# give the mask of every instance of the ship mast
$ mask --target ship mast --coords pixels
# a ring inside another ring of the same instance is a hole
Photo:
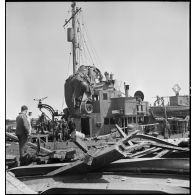
[[[76,2],[72,2],[71,6],[72,8],[72,16],[67,20],[65,20],[65,24],[63,25],[64,29],[66,25],[72,20],[72,27],[67,29],[68,41],[68,42],[72,42],[72,46],[73,60],[73,74],[77,73],[76,72],[77,62],[77,55],[76,50],[78,47],[77,41],[76,38],[76,32],[77,34],[76,27],[76,16],[79,11],[81,11],[81,8],[76,8]]]
[[[73,36],[72,45],[73,61],[73,74],[77,73],[76,72],[77,61],[75,60],[77,59],[76,56],[77,58],[76,53],[76,21],[75,23],[76,19],[75,16],[77,15],[75,14],[76,8],[76,2],[73,2],[71,6],[72,8],[72,22]]]

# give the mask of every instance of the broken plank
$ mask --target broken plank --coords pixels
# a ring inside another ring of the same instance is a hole
[[[178,159],[172,158],[134,158],[132,159],[122,159],[114,162],[103,169],[103,171],[110,172],[134,172],[138,171],[139,172],[150,171],[150,172],[155,170],[159,172],[164,171],[167,173],[167,171],[176,172],[181,172],[189,174],[190,172],[190,163],[189,158],[176,158]]]
[[[128,136],[123,132],[122,128],[120,128],[116,123],[115,125],[118,131],[123,138],[126,138]],[[134,144],[129,140],[128,143],[130,146]]]
[[[157,194],[189,194],[191,189],[183,187],[162,184],[159,188],[159,184],[155,183],[150,180],[146,182],[140,182],[140,178],[139,181],[135,176],[133,181],[132,179],[132,182],[128,182],[129,180],[121,182],[114,182],[106,183],[108,182],[94,183],[71,183],[72,182],[66,183],[58,183],[47,188],[43,191],[42,190],[42,194],[152,194],[150,193]],[[131,183],[131,185],[128,184]]]
[[[176,146],[178,145],[173,144],[158,138],[151,136],[143,134],[136,134],[132,137],[134,138],[138,138],[145,139],[150,141],[154,141],[161,144],[165,144],[171,146]]]
[[[24,166],[15,167],[8,170],[13,173],[15,173],[13,174],[17,177],[32,176],[36,176],[45,175],[50,172],[57,169],[58,168],[63,167],[61,166],[65,166],[71,163],[56,163],[54,164],[48,164],[34,165],[28,166],[30,165]]]
[[[152,150],[147,152],[147,154],[145,153],[146,154],[142,154],[134,156],[134,158],[140,158],[145,156],[146,155],[154,153],[160,151],[158,150],[162,150],[162,148],[156,148]]]
[[[85,159],[79,160],[75,162],[68,164],[70,165],[64,166],[48,173],[47,176],[61,175],[66,173],[85,173],[94,170],[102,169],[101,168],[106,166],[115,161],[125,157],[126,156],[119,148],[119,144],[115,144],[115,145],[107,147],[90,156],[87,154],[85,155]]]
[[[142,148],[146,146],[147,146],[151,145],[147,143],[138,143],[140,144],[135,144],[132,146],[126,146],[123,144],[119,147],[122,147],[125,152],[133,152]]]
[[[120,149],[118,144],[108,147],[104,148],[104,149],[99,151],[93,155],[93,160],[92,164],[93,170],[97,170],[98,169],[106,166],[113,162],[122,158],[126,157],[126,153],[125,153]]]
[[[149,148],[145,150],[139,152],[133,153],[135,154],[131,154],[127,157],[134,158],[138,158],[146,155],[154,152],[157,148],[156,147],[153,147]]]
[[[65,174],[72,173],[70,174],[86,172],[89,170],[89,165],[88,165],[83,161],[85,160],[79,160],[77,161],[76,161],[67,165],[61,167],[46,174],[46,176],[50,176],[61,175],[67,173]]]
[[[127,137],[127,135],[123,132],[122,128],[120,128],[116,123],[115,125],[118,131],[123,138]]]
[[[185,151],[189,151],[189,148],[183,148],[176,146],[172,146],[163,144],[159,144],[154,142],[151,142],[151,145],[162,148],[172,150]]]
[[[31,189],[26,185],[15,177],[13,173],[10,173],[6,171],[6,194],[37,194],[37,192],[36,192]]]
[[[163,156],[169,152],[171,151],[167,149],[166,149],[162,151],[153,157],[154,158],[159,158]]]
[[[119,142],[125,144],[133,137],[140,131],[138,130],[136,130],[132,132],[131,133],[121,140],[119,140]],[[133,144],[132,141],[131,143]]]
[[[83,151],[86,153],[88,153],[88,148],[84,141],[83,141],[78,137],[76,137],[73,142]]]

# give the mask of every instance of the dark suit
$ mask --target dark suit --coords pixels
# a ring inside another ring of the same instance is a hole
[[[26,114],[22,113],[19,113],[19,114],[16,119],[16,135],[18,138],[19,142],[19,146],[20,160],[24,155],[24,154],[26,151],[26,143],[28,142],[28,138],[30,127],[30,125],[27,119],[27,118]]]

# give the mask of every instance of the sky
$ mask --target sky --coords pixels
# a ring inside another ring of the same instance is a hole
[[[181,88],[180,94],[189,94],[189,2],[139,2],[78,2],[77,6],[82,8],[85,23],[90,37],[90,41],[98,56],[97,65],[103,73],[107,71],[114,74],[114,78],[120,81],[127,82],[130,86],[130,94],[132,97],[136,90],[141,90],[144,92],[146,101],[153,102],[156,95],[163,96],[174,95],[172,88],[174,84],[178,83]],[[65,19],[68,19],[71,2],[6,2],[6,118],[15,119],[22,105],[26,104],[35,118],[40,113],[37,107],[37,102],[32,100],[35,98],[49,97],[43,101],[60,111],[65,107],[64,98],[64,85],[65,79],[72,73],[71,60],[69,64],[69,55],[71,47],[71,43],[67,41],[67,33],[63,26]]]

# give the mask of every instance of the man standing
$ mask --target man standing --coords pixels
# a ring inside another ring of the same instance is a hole
[[[27,116],[28,107],[24,105],[24,106],[21,107],[21,111],[17,117],[16,120],[16,135],[18,138],[19,142],[19,146],[20,160],[20,161],[22,165],[24,154],[25,152],[26,154],[26,142],[27,144],[30,129],[30,125],[28,121]]]

